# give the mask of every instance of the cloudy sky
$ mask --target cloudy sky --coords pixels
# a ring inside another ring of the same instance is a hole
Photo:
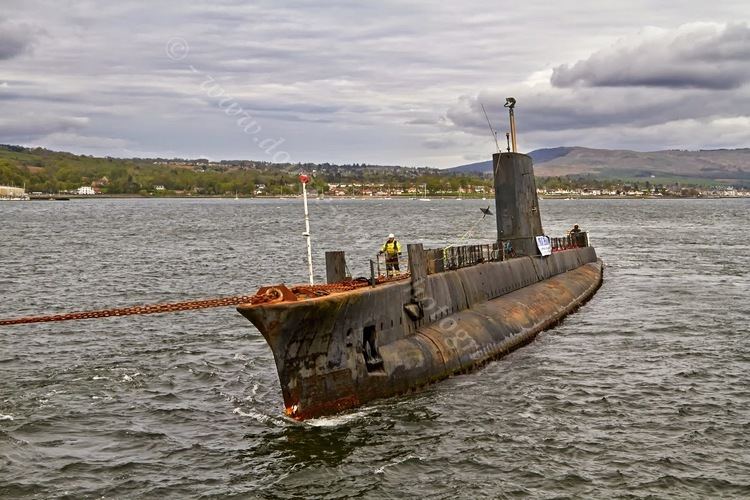
[[[190,157],[304,162],[371,163],[446,167],[489,158],[494,148],[480,104],[484,105],[503,142],[507,119],[503,104],[507,95],[516,97],[520,151],[564,145],[644,150],[750,147],[750,8],[746,1],[537,1],[501,2],[466,0],[460,2],[307,0],[289,1],[72,1],[0,0],[0,141],[96,155]]]

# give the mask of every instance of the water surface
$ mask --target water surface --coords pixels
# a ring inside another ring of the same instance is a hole
[[[542,200],[544,230],[557,236],[576,222],[586,229],[606,265],[604,286],[588,304],[528,346],[472,374],[454,377],[415,395],[380,401],[341,416],[296,423],[282,417],[283,405],[272,355],[257,330],[231,308],[170,314],[0,328],[0,496],[42,498],[202,497],[275,498],[326,497],[406,498],[552,497],[750,497],[750,319],[747,235],[749,200]],[[306,281],[304,229],[299,200],[138,200],[0,203],[0,316],[7,317],[251,293],[265,283]],[[345,248],[353,275],[367,274],[367,261],[391,231],[403,242],[420,241],[429,246],[494,240],[494,220],[478,221],[488,200],[315,200],[311,206],[316,278],[324,278],[323,251]]]

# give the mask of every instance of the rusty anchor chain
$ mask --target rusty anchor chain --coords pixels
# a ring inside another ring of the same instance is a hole
[[[240,295],[201,300],[144,305],[88,311],[81,311],[61,314],[4,319],[0,319],[0,326],[47,322],[53,322],[99,318],[165,313],[221,307],[244,305],[254,305],[293,300],[304,300],[357,289],[370,286],[369,282],[360,280],[350,280],[343,282],[330,284],[294,286],[290,289],[282,285],[260,288],[255,295]],[[377,280],[379,284],[407,278],[408,273],[395,278],[383,278]]]
[[[260,296],[250,296],[246,295],[217,298],[205,300],[198,300],[182,302],[145,305],[89,311],[74,312],[62,314],[6,319],[0,319],[0,325],[11,325],[31,323],[50,322],[136,315],[152,314],[230,306],[248,303],[253,304],[272,301],[277,297],[265,294]]]

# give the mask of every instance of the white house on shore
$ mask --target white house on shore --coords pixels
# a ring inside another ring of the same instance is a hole
[[[9,186],[0,186],[0,200],[28,200],[29,198],[25,191],[25,188],[21,188]]]
[[[77,194],[80,195],[94,195],[96,194],[94,190],[91,186],[82,186],[77,189]]]

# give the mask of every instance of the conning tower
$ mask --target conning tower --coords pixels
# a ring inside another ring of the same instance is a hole
[[[493,153],[493,167],[498,241],[509,242],[516,255],[538,255],[535,236],[544,234],[542,228],[532,160],[530,156],[516,152],[517,145],[514,113],[515,99],[510,97],[506,99],[505,107],[509,108],[510,122],[510,131],[508,139],[508,153]]]
[[[538,255],[535,236],[544,234],[542,227],[534,176],[532,159],[527,155],[513,152],[493,154],[493,168],[497,225],[498,240],[510,243],[517,255]]]

